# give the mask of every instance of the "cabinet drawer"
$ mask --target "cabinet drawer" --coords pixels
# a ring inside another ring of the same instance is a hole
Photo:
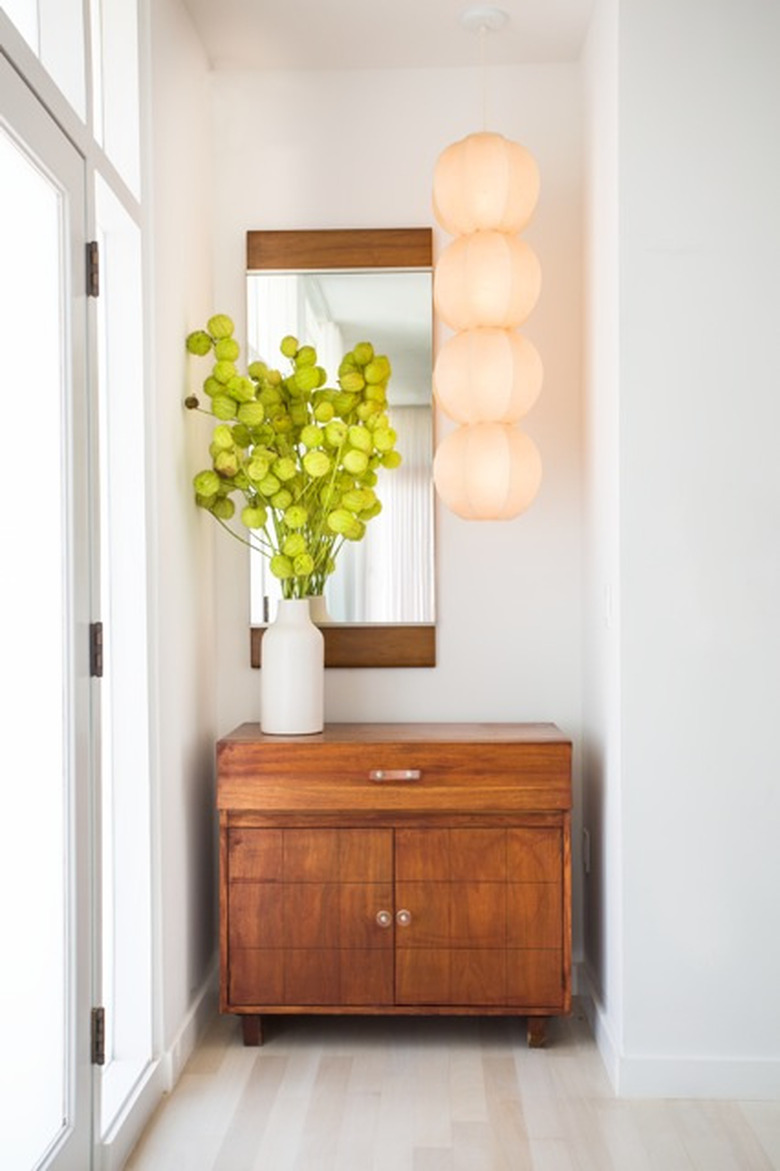
[[[353,740],[349,725],[336,726],[325,735],[293,738],[253,735],[229,737],[218,744],[218,805],[222,810],[278,812],[401,812],[560,811],[570,809],[570,743],[553,734],[546,725],[532,726],[514,738],[503,730],[504,740],[487,731],[477,740],[465,725],[436,740],[425,739],[425,724],[413,735],[399,736],[393,725],[363,726],[360,740]]]

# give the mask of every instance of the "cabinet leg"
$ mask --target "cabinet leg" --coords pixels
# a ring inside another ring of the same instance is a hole
[[[542,1016],[529,1016],[527,1019],[527,1042],[529,1048],[543,1048],[546,1044],[546,1038],[547,1018]]]
[[[262,1016],[254,1014],[244,1014],[241,1016],[243,1039],[244,1046],[261,1046],[263,1043],[263,1037]]]

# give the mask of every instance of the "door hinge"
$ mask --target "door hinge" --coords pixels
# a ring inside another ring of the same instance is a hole
[[[94,1007],[91,1012],[91,1064],[101,1066],[105,1064],[105,1009],[101,1007]]]
[[[103,626],[102,622],[95,622],[90,625],[90,677],[102,678],[103,674]]]
[[[99,297],[99,248],[97,240],[87,243],[87,295],[91,297]]]

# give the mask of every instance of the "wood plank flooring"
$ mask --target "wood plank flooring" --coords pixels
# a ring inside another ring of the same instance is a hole
[[[548,1049],[528,1050],[523,1020],[455,1018],[269,1018],[266,1044],[260,1049],[244,1049],[236,1019],[216,1018],[172,1093],[164,1100],[128,1163],[126,1171],[773,1171],[780,1171],[780,1103],[617,1100],[612,1093],[584,1014],[576,1006],[571,1018],[550,1022]]]

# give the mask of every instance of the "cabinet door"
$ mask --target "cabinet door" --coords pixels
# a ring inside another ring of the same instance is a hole
[[[274,829],[233,829],[229,833],[228,886],[229,1001],[234,1006],[385,1005],[393,1001],[393,925],[382,926],[377,914],[392,911],[392,830]]]
[[[396,999],[399,1004],[432,1004],[474,1006],[558,1007],[561,1002],[564,988],[562,940],[563,924],[561,834],[557,829],[443,829],[396,831],[396,890],[397,922]]]

